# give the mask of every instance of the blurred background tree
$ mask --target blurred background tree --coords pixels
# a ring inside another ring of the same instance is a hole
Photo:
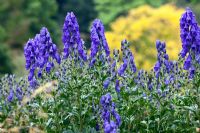
[[[131,45],[131,49],[135,56],[136,65],[141,68],[148,70],[148,69],[152,68],[156,60],[157,50],[156,52],[155,41],[158,39],[164,41],[166,41],[167,51],[169,54],[170,59],[177,59],[181,46],[179,34],[179,21],[181,14],[185,11],[182,9],[178,9],[172,5],[165,5],[158,8],[154,8],[149,6],[141,6],[135,9],[129,11],[128,16],[119,17],[115,22],[111,23],[110,28],[111,26],[111,31],[106,32],[106,36],[111,49],[115,48],[120,49],[120,41],[125,38],[129,41]]]
[[[154,7],[158,7],[168,2],[168,0],[135,0],[117,0],[113,1],[109,0],[95,0],[96,5],[96,9],[98,12],[98,18],[99,18],[103,21],[107,28],[109,25],[109,23],[113,21],[118,17],[122,15],[126,15],[129,10],[135,8],[139,6],[145,5],[149,5]]]
[[[82,37],[85,41],[88,49],[90,45],[89,32],[89,28],[92,21],[96,18],[100,18],[105,25],[107,31],[114,33],[113,27],[114,23],[117,23],[121,18],[130,16],[130,12],[132,12],[139,7],[146,5],[153,7],[152,10],[155,8],[159,8],[168,3],[172,3],[176,6],[180,8],[184,8],[187,6],[191,7],[194,12],[198,16],[197,19],[200,20],[200,1],[198,0],[135,0],[117,0],[113,1],[109,0],[0,0],[0,60],[0,73],[14,73],[21,76],[25,73],[24,65],[23,48],[24,45],[28,39],[34,37],[35,34],[38,33],[41,27],[44,26],[48,28],[50,32],[54,42],[60,47],[60,51],[62,51],[61,35],[61,31],[65,16],[68,11],[73,11],[77,17],[80,27]],[[161,39],[166,40],[165,38],[156,38],[156,35],[148,42],[155,42],[154,38],[155,39]],[[159,37],[159,35],[162,30],[158,29],[154,32]],[[146,32],[141,32],[144,33],[143,37],[148,35],[147,33],[148,29],[146,29]],[[168,16],[168,12],[166,11],[163,17]],[[159,23],[165,23],[165,21],[159,21]],[[137,63],[142,67],[143,67],[142,63]],[[138,33],[132,33],[131,36],[135,34],[140,34]],[[135,25],[133,20],[131,25]],[[121,24],[117,26],[121,29]],[[120,44],[119,41],[116,45]],[[109,45],[115,45],[114,43]],[[143,45],[139,47],[143,48]],[[137,57],[140,58],[145,58],[143,57]],[[147,69],[148,66],[145,65]],[[176,11],[173,13],[176,14]],[[167,44],[171,42],[167,42]]]
[[[9,51],[9,50],[6,45],[2,44],[0,48],[0,59],[1,63],[0,68],[0,76],[2,76],[2,75],[7,73],[11,73],[14,68],[15,70],[15,68],[12,64],[11,57]]]

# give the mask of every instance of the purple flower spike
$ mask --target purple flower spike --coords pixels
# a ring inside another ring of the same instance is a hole
[[[115,89],[118,94],[120,91],[120,82],[117,78],[115,85]]]
[[[84,49],[83,41],[82,41],[79,30],[79,26],[76,18],[73,12],[68,12],[64,22],[63,29],[62,41],[64,45],[64,57],[66,58],[76,50],[77,50],[80,57],[85,61],[87,60],[87,55]]]
[[[116,112],[115,105],[116,104],[112,102],[112,98],[110,94],[111,93],[107,93],[107,94],[102,96],[100,100],[101,108],[101,118],[103,122],[103,128],[105,133],[115,133],[117,132],[117,128],[121,125],[121,119],[120,115]],[[113,118],[110,116],[113,116],[114,120],[114,121],[110,118]]]
[[[110,78],[107,78],[103,83],[104,90],[105,88],[106,90],[109,86],[110,82]]]
[[[133,72],[134,74],[137,70],[134,60],[134,56],[133,56],[132,52],[129,52],[129,62],[132,73]]]
[[[106,54],[106,56],[109,56],[110,54],[109,46],[108,46],[106,38],[104,32],[104,27],[102,23],[99,19],[95,19],[93,22],[91,29],[91,50],[90,48],[91,52],[91,58],[94,58],[97,54],[99,50],[104,49],[104,50]]]
[[[118,70],[118,74],[119,76],[123,76],[124,73],[127,67],[128,63],[128,62],[125,58],[123,63]]]
[[[29,40],[25,46],[24,49],[24,54],[26,61],[26,69],[29,70],[29,74],[28,79],[30,82],[30,84],[32,84],[31,80],[32,81],[35,75],[36,72],[38,74],[36,75],[40,78],[42,77],[42,73],[45,68],[48,73],[49,73],[54,66],[53,59],[59,64],[60,64],[61,60],[59,53],[58,53],[56,45],[53,43],[47,28],[43,27],[40,31],[40,34],[37,34],[34,39],[29,39]]]
[[[182,43],[182,49],[180,54],[182,58],[186,58],[185,62],[184,63],[184,69],[189,71],[190,73],[190,78],[193,77],[194,74],[193,74],[196,68],[193,66],[196,66],[192,63],[196,63],[191,60],[197,61],[195,62],[199,64],[200,64],[199,58],[200,56],[200,29],[196,20],[195,16],[190,8],[187,8],[185,14],[184,12],[180,20],[180,35]]]

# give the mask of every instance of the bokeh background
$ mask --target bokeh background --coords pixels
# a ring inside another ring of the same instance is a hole
[[[65,17],[68,11],[73,11],[77,17],[80,27],[81,35],[85,42],[86,47],[90,48],[90,36],[89,38],[90,25],[95,18],[101,19],[106,29],[106,36],[111,49],[120,48],[120,41],[125,38],[129,40],[131,49],[134,53],[137,67],[148,70],[152,68],[156,59],[155,41],[159,39],[166,42],[167,46],[167,51],[172,60],[177,59],[181,46],[179,35],[179,20],[181,15],[186,7],[190,7],[195,13],[199,22],[200,19],[200,0],[0,0],[0,76],[6,73],[13,73],[19,76],[25,75],[26,71],[24,67],[25,63],[24,61],[23,50],[24,45],[28,39],[34,37],[35,34],[39,32],[40,28],[44,26],[48,28],[54,41],[58,46],[61,53],[63,46],[61,40],[62,28]]]

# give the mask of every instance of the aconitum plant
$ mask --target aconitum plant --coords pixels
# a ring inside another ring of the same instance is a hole
[[[83,40],[81,38],[79,31],[79,26],[76,18],[73,12],[69,12],[71,13],[68,13],[65,19],[65,21],[63,27],[63,32],[62,39],[64,46],[64,58],[66,58],[71,55],[77,56],[78,53],[78,57],[79,57],[85,61],[87,60],[87,56],[85,50],[84,52]]]
[[[61,59],[56,46],[52,41],[50,34],[47,29],[48,28],[43,27],[40,31],[40,34],[37,34],[34,39],[29,39],[29,40],[25,46],[24,49],[24,53],[26,61],[26,69],[29,70],[29,74],[28,79],[30,82],[35,80],[36,74],[34,73],[37,73],[37,77],[40,78],[42,77],[42,74],[44,70],[46,73],[50,73],[51,70],[54,66],[53,58],[56,62],[60,64],[61,63]]]
[[[24,54],[26,62],[25,68],[29,71],[28,75],[21,78],[17,78],[13,75],[6,75],[0,79],[0,114],[1,130],[9,131],[13,127],[19,127],[21,131],[31,128],[36,128],[42,132],[61,132],[65,133],[69,132],[84,133],[110,133],[155,132],[195,132],[200,130],[200,73],[199,60],[200,54],[199,37],[199,26],[191,9],[187,8],[180,20],[182,47],[179,59],[174,61],[170,60],[166,50],[167,42],[157,40],[154,45],[157,50],[157,61],[150,71],[138,70],[134,58],[135,54],[131,52],[129,47],[130,43],[125,39],[121,41],[121,49],[116,49],[112,52],[110,52],[104,31],[105,31],[103,24],[99,19],[95,19],[91,26],[91,47],[88,55],[85,49],[79,30],[78,20],[72,11],[67,14],[63,25],[62,34],[63,50],[59,54],[57,47],[53,42],[47,29],[44,26],[37,35],[33,39],[29,39],[24,48]]]
[[[190,74],[190,77],[193,77],[196,70],[196,67],[194,63],[197,62],[200,64],[200,29],[196,20],[195,16],[191,10],[190,8],[187,8],[185,13],[182,16],[180,20],[180,27],[181,31],[180,32],[182,44],[182,47],[181,56],[186,59],[184,63],[184,68],[185,70],[189,70]]]

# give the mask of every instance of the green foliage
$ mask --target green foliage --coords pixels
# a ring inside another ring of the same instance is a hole
[[[5,31],[4,35],[6,35],[6,37],[4,41],[4,43],[12,47],[12,48],[19,47],[21,48],[25,42],[28,38],[28,37],[32,36],[38,32],[42,25],[47,25],[51,28],[50,29],[55,38],[58,37],[59,30],[54,30],[59,28],[54,19],[52,18],[57,12],[57,5],[55,0],[48,1],[46,0],[33,0],[35,1],[29,0],[8,0],[6,1],[0,1],[0,27],[1,25],[3,31]],[[0,37],[2,33],[0,31]]]
[[[100,18],[107,27],[108,25],[108,24],[114,20],[120,15],[124,14],[125,13],[129,10],[133,8],[135,8],[142,5],[148,4],[155,7],[158,7],[167,2],[166,0],[153,0],[155,1],[149,0],[117,0],[113,1],[109,0],[95,0],[96,5],[96,9],[98,12],[98,18]]]
[[[8,48],[3,44],[0,44],[0,77],[2,74],[11,73],[12,73],[14,68],[11,62],[11,60]]]

